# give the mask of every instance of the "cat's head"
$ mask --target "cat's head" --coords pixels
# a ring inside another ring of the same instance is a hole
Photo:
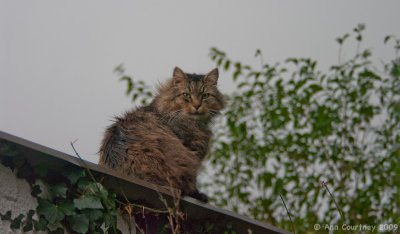
[[[217,83],[219,74],[218,69],[214,69],[204,75],[201,75],[184,73],[180,68],[176,67],[173,72],[173,77],[164,85],[159,88],[159,93],[155,99],[155,103],[158,110],[163,113],[175,113],[181,118],[187,118],[199,120],[209,120],[225,107],[225,103],[224,98],[217,88]]]

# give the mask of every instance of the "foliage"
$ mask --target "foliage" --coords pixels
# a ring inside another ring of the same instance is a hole
[[[237,87],[229,99],[229,104],[224,117],[215,127],[217,133],[209,159],[212,168],[206,173],[211,173],[212,183],[207,185],[216,205],[229,208],[257,219],[291,230],[291,224],[279,196],[284,196],[297,231],[312,230],[313,225],[317,223],[337,224],[341,223],[358,224],[394,223],[400,220],[400,163],[400,61],[399,57],[384,65],[383,71],[377,71],[372,62],[372,54],[370,50],[360,51],[360,44],[357,53],[351,60],[331,66],[327,74],[317,70],[317,62],[307,58],[289,58],[281,65],[264,64],[258,69],[230,60],[225,53],[215,48],[211,49],[211,56],[218,66],[233,73],[233,80]],[[353,30],[356,42],[361,43],[364,25],[359,25]],[[384,41],[395,40],[395,51],[398,52],[400,43],[394,36],[387,36]],[[341,47],[350,34],[336,40]],[[255,57],[262,57],[262,52],[258,50]],[[327,193],[327,187],[332,191],[333,197]]]
[[[261,67],[257,68],[229,59],[225,53],[215,48],[211,48],[211,57],[218,67],[231,72],[236,89],[234,93],[227,95],[229,103],[222,118],[214,126],[215,137],[203,177],[208,175],[210,182],[202,184],[203,189],[207,190],[215,204],[292,231],[292,225],[300,232],[313,229],[313,224],[367,224],[394,223],[400,221],[400,166],[399,162],[400,156],[400,59],[398,55],[400,48],[400,40],[392,35],[384,37],[384,43],[393,42],[396,58],[384,65],[381,71],[374,67],[371,50],[361,50],[365,25],[357,25],[352,34],[358,45],[354,57],[341,63],[341,52],[343,44],[351,37],[350,32],[336,39],[339,45],[339,63],[330,67],[327,72],[317,71],[317,61],[307,58],[289,58],[282,64],[269,65],[263,62],[261,50],[257,50],[255,56],[261,60]],[[292,224],[282,202],[284,197],[294,223]]]
[[[187,220],[180,208],[179,203],[180,195],[175,194],[174,206],[170,207],[166,199],[160,193],[160,198],[168,210],[159,210],[131,202],[121,189],[118,195],[104,187],[99,181],[104,180],[103,175],[90,170],[86,165],[85,161],[81,161],[86,169],[71,165],[67,165],[61,170],[54,170],[50,165],[43,163],[33,166],[27,161],[25,156],[15,150],[12,144],[0,140],[0,159],[2,164],[15,172],[18,177],[23,178],[28,181],[32,189],[31,195],[37,199],[38,203],[36,210],[30,210],[25,214],[20,214],[13,218],[11,209],[0,216],[0,220],[10,221],[10,228],[14,230],[20,230],[24,232],[35,231],[44,231],[51,234],[68,233],[122,233],[117,228],[117,215],[121,215],[124,220],[134,221],[136,232],[144,233],[149,223],[154,224],[158,232],[167,233],[201,233],[235,233],[232,225],[223,220],[199,219],[193,216],[191,221]],[[43,187],[36,182],[39,179],[47,185]],[[71,144],[74,150],[73,142]]]
[[[150,88],[149,88],[145,82],[140,80],[138,81],[134,81],[134,79],[130,76],[125,75],[125,69],[121,63],[120,65],[115,68],[114,71],[120,78],[120,81],[125,81],[127,82],[127,86],[126,95],[128,96],[132,95],[132,101],[136,103],[136,101],[142,105],[147,105],[153,95]]]
[[[119,213],[119,206],[117,205],[116,194],[107,190],[104,186],[86,175],[86,170],[73,166],[66,166],[61,173],[48,170],[50,166],[43,164],[33,167],[26,161],[24,156],[17,154],[6,145],[2,145],[2,163],[14,170],[17,169],[17,175],[28,180],[32,188],[32,195],[38,199],[38,206],[36,210],[40,218],[36,221],[32,220],[35,210],[30,210],[26,216],[27,218],[22,222],[25,215],[21,214],[15,219],[11,220],[11,210],[4,215],[0,215],[3,219],[12,221],[10,228],[18,230],[23,222],[23,231],[45,231],[55,233],[64,233],[62,226],[68,230],[77,233],[104,233],[103,227],[110,233],[115,233],[119,232],[116,228],[116,218]],[[42,192],[42,188],[34,182],[38,179],[41,179],[49,185],[49,190],[46,196],[39,196]]]

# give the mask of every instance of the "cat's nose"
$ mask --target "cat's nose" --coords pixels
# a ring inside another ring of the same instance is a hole
[[[197,100],[193,100],[193,104],[192,102],[194,108],[197,110],[198,110],[201,105],[201,102]]]

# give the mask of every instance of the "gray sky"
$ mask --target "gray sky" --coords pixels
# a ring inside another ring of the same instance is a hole
[[[0,130],[73,155],[69,142],[79,138],[75,146],[85,159],[97,162],[97,152],[104,130],[111,122],[112,116],[120,114],[134,106],[125,93],[125,83],[119,82],[112,68],[124,62],[127,73],[152,85],[170,76],[174,67],[179,65],[185,72],[206,73],[215,66],[209,57],[209,49],[214,46],[228,53],[231,58],[252,64],[260,64],[254,58],[255,49],[261,48],[266,62],[273,63],[289,57],[309,57],[319,60],[322,71],[337,61],[338,47],[334,39],[348,32],[359,23],[365,23],[367,27],[364,46],[371,49],[378,59],[387,60],[394,56],[391,46],[383,46],[383,37],[388,34],[400,35],[400,1],[395,0],[375,1],[367,0],[349,1],[345,0],[327,1],[320,0],[288,1],[235,1],[229,0],[183,1],[60,1],[48,0],[22,1],[0,0]],[[233,87],[230,75],[222,72],[220,79],[220,87],[225,92],[231,92]],[[354,46],[344,47],[344,57],[350,57],[354,51]]]

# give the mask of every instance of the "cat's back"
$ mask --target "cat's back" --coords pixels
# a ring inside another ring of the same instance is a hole
[[[155,134],[168,134],[166,129],[159,125],[160,116],[152,106],[144,106],[125,113],[123,116],[115,118],[115,122],[107,128],[101,144],[101,147],[99,152],[100,156],[99,165],[105,165],[112,168],[119,168],[128,156],[128,151],[134,144],[139,144]]]

